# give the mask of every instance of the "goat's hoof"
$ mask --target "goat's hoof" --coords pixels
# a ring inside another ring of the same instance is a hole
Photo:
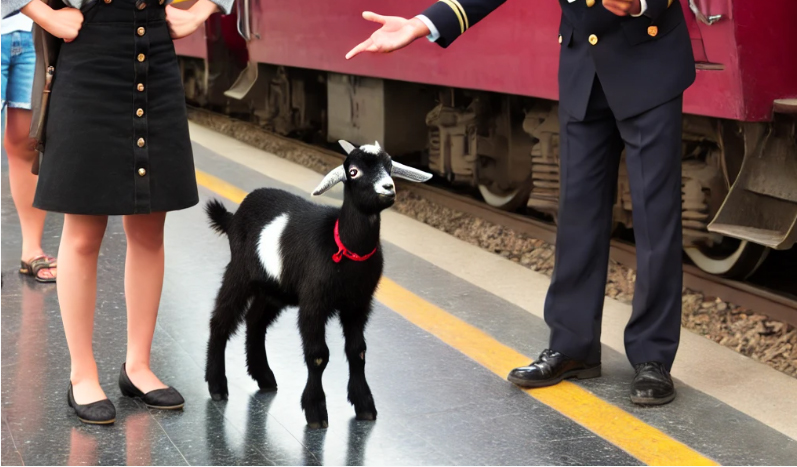
[[[276,382],[273,378],[271,379],[267,379],[262,381],[258,381],[258,385],[261,392],[271,392],[276,391],[278,387]]]
[[[216,401],[227,400],[229,392],[227,382],[225,375],[220,377],[214,377],[206,378],[208,390],[213,400]]]
[[[365,421],[375,421],[376,419],[376,413],[372,412],[359,412],[361,413],[356,413],[356,420]]]
[[[308,422],[308,427],[312,429],[315,429],[328,428],[328,422],[329,421],[326,420],[319,422]]]
[[[211,396],[212,400],[217,401],[227,400],[228,399],[228,395],[227,394],[219,393],[211,393]]]

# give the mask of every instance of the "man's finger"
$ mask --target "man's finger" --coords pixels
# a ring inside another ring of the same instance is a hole
[[[373,41],[369,38],[369,39],[361,43],[348,52],[345,57],[347,60],[355,56],[364,50],[371,45]]]
[[[603,6],[609,11],[614,14],[617,15],[621,16],[625,14],[625,12],[620,9],[617,5],[616,3],[611,0],[604,0]]]
[[[386,24],[386,18],[382,16],[369,11],[365,11],[362,15],[364,19],[382,24]]]
[[[624,2],[622,2],[615,0],[604,0],[603,5],[604,3],[604,7],[611,10],[616,11],[620,10],[624,6]]]

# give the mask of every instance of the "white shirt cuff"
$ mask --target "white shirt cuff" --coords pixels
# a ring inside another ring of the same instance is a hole
[[[436,42],[440,36],[439,32],[433,23],[424,15],[417,15],[416,17],[426,25],[430,31],[430,34],[425,37],[431,42]]]
[[[646,0],[640,0],[641,8],[640,14],[632,15],[630,16],[637,17],[641,16],[644,14],[647,9],[647,4]]]

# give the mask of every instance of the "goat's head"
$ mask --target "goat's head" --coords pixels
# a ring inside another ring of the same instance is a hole
[[[314,197],[322,194],[338,183],[345,182],[345,193],[360,210],[367,212],[378,212],[391,206],[395,201],[395,188],[392,176],[416,182],[424,182],[430,180],[433,175],[393,161],[377,141],[372,145],[363,145],[358,148],[343,139],[338,142],[348,154],[343,164],[335,168],[327,175],[313,192]]]

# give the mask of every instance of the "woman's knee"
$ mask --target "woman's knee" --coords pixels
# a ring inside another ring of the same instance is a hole
[[[26,161],[32,161],[37,154],[36,147],[36,142],[26,134],[22,137],[13,135],[7,133],[4,143],[9,159],[18,159]]]
[[[128,243],[140,247],[150,250],[157,250],[163,248],[164,238],[164,224],[165,216],[160,214],[150,214],[148,215],[126,216],[124,220],[124,227]]]
[[[36,153],[36,141],[29,136],[29,131],[31,119],[29,115],[31,111],[22,109],[9,108],[7,118],[4,145],[8,154],[9,158],[20,158],[26,160],[32,160]]]
[[[104,235],[107,220],[105,218],[91,219],[86,216],[80,216],[81,218],[68,219],[73,216],[67,215],[64,228],[61,249],[67,248],[82,256],[98,256]]]

